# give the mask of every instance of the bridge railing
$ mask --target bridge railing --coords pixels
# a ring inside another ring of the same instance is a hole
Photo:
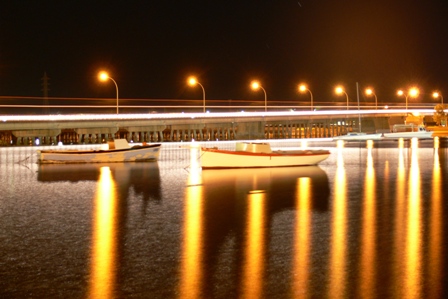
[[[37,115],[60,114],[116,114],[116,98],[62,98],[22,97],[16,97],[0,96],[0,115]],[[341,110],[406,109],[405,103],[382,103],[377,106],[371,102],[363,102],[359,105],[355,102],[350,102],[347,108],[346,102],[317,102],[311,107],[309,102],[303,101],[281,100],[270,100],[266,107],[261,101],[239,100],[206,100],[205,110],[208,112],[238,112],[243,111],[247,112],[278,111],[298,111]],[[119,100],[119,113],[178,113],[201,112],[205,109],[201,100],[175,99],[128,99],[124,98]],[[432,103],[408,103],[408,109],[431,109],[437,104]]]

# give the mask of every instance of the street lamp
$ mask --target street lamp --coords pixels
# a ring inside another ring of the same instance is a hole
[[[377,102],[377,97],[373,90],[374,89],[368,88],[365,91],[366,95],[371,96],[372,94],[375,98],[375,109],[377,109],[378,103],[377,105],[378,100]]]
[[[398,90],[397,93],[398,96],[405,96],[406,106],[406,111],[408,108],[408,98],[409,96],[415,98],[418,96],[419,92],[420,91],[416,88],[414,87],[410,89],[409,90],[407,94],[405,94],[403,90]]]
[[[437,92],[433,92],[433,97],[435,98],[439,98],[440,96],[441,100],[441,104],[443,105],[443,97],[441,93]]]
[[[303,93],[307,91],[309,92],[311,99],[311,111],[313,111],[313,95],[311,91],[309,90],[305,84],[300,84],[298,88],[301,93]]]
[[[203,93],[203,111],[205,114],[205,90],[203,86],[200,82],[197,81],[196,77],[192,76],[188,78],[188,84],[191,86],[199,85],[202,89]]]
[[[265,90],[258,81],[252,81],[251,84],[251,88],[254,90],[262,89],[264,93],[265,103],[265,111],[267,111],[267,95]]]
[[[116,90],[116,114],[120,113],[119,112],[119,102],[118,104],[119,95],[118,86],[115,80],[109,76],[107,72],[106,72],[103,71],[98,74],[98,79],[103,82],[104,82],[109,79],[115,84]]]
[[[343,92],[346,96],[347,106],[347,110],[349,110],[349,99],[348,94],[347,94],[342,86],[337,86],[335,89],[335,93],[339,95],[341,95]]]

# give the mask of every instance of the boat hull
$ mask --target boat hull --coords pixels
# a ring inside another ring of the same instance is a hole
[[[433,132],[429,131],[421,131],[419,132],[398,132],[388,133],[384,133],[384,137],[388,139],[396,139],[400,138],[407,139],[415,138],[422,139],[428,139],[433,138]]]
[[[101,150],[96,150],[78,151],[74,150],[70,151],[46,150],[38,151],[38,163],[42,164],[73,163],[88,163],[133,162],[142,162],[157,161],[159,156],[161,145],[159,144],[152,144],[154,145],[140,146],[136,146],[125,149]]]
[[[332,138],[335,140],[357,141],[372,140],[379,140],[383,139],[383,134],[381,133],[378,133],[374,134],[351,134],[343,135],[336,137]]]
[[[285,167],[296,166],[315,165],[324,160],[330,155],[330,151],[323,150],[313,151],[309,150],[297,151],[277,151],[270,153],[255,153],[240,151],[231,151],[205,148],[201,148],[201,165],[203,169],[237,168],[251,168],[274,167]]]

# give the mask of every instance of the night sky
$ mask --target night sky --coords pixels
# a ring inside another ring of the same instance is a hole
[[[448,97],[448,0],[330,0],[196,1],[71,1],[19,0],[2,2],[0,9],[0,96],[43,96],[41,80],[45,71],[50,78],[50,97],[115,97],[113,82],[99,83],[96,76],[99,70],[106,69],[118,84],[121,98],[156,99],[202,99],[202,89],[189,87],[185,78],[194,73],[204,87],[207,99],[230,99],[259,100],[263,98],[262,92],[254,92],[249,87],[250,80],[258,78],[267,93],[268,101],[307,101],[307,95],[297,93],[297,83],[306,82],[313,93],[315,101],[345,101],[334,95],[334,86],[340,83],[344,85],[351,100],[356,100],[356,81],[361,88],[373,86],[380,102],[399,101],[394,92],[401,87],[419,86],[423,94],[420,100],[428,102],[434,101],[429,94],[436,88]]]

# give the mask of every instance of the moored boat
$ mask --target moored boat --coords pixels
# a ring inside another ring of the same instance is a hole
[[[384,137],[387,139],[397,139],[401,138],[406,139],[416,138],[419,139],[428,139],[433,138],[433,132],[427,131],[421,132],[423,131],[418,131],[420,132],[400,132],[388,133],[384,133]]]
[[[282,151],[282,150],[272,151],[269,143],[236,143],[236,151],[222,150],[215,148],[201,148],[201,165],[203,169],[236,168],[248,168],[271,167],[299,166],[310,165],[315,165],[324,160],[331,154],[328,150],[315,150],[311,149]]]
[[[140,162],[157,161],[160,153],[161,144],[148,144],[136,145],[131,147],[125,139],[117,139],[112,142],[109,142],[109,149],[87,150],[42,150],[38,151],[38,163],[42,164],[73,163],[93,163],[116,162]]]
[[[412,131],[410,131],[397,132],[394,125],[394,132],[388,133],[384,133],[384,137],[390,139],[400,139],[398,138],[408,139],[412,138],[425,139],[433,138],[433,132],[431,131],[425,130],[427,129],[423,126],[417,126],[417,130],[415,131],[414,132],[414,127],[412,127]]]

